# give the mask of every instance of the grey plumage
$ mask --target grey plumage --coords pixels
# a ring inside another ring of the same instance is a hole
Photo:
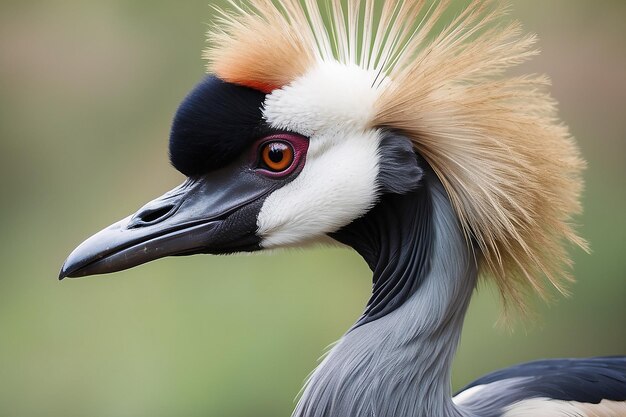
[[[415,218],[432,223],[433,233],[433,248],[428,270],[423,270],[423,276],[409,278],[420,282],[419,287],[404,304],[383,317],[353,329],[340,340],[310,377],[293,417],[344,417],[457,416],[464,415],[453,405],[450,394],[450,368],[459,340],[463,320],[477,277],[476,266],[442,185],[432,173],[425,175],[422,186],[432,205],[432,216],[420,218],[420,213],[415,213]],[[420,241],[413,244],[424,245],[430,242]]]

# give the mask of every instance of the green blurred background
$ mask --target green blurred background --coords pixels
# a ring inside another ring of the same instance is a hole
[[[107,417],[172,416],[272,417],[289,415],[298,390],[325,346],[337,339],[358,316],[368,296],[371,275],[363,261],[346,249],[323,249],[251,256],[170,258],[110,276],[60,282],[55,277],[66,255],[87,236],[134,210],[184,179],[167,164],[168,125],[180,100],[205,72],[200,56],[211,11],[205,0],[179,2],[115,0],[103,2],[70,0],[4,1],[0,4],[0,157],[1,204],[0,357],[0,417],[75,416]],[[625,155],[626,143],[626,1],[515,0],[512,14],[540,36],[543,53],[524,69],[551,75],[563,118],[570,126],[589,162],[581,230],[594,249],[590,256],[575,250],[577,284],[572,286],[573,295],[548,307],[538,303],[537,318],[515,324],[513,333],[494,326],[499,316],[498,298],[490,288],[481,288],[473,302],[454,369],[454,388],[492,369],[535,358],[626,353]]]

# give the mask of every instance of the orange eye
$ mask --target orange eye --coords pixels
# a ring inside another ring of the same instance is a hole
[[[276,172],[283,171],[290,167],[294,159],[294,152],[291,146],[283,142],[268,142],[261,147],[261,159],[263,164],[270,170]]]

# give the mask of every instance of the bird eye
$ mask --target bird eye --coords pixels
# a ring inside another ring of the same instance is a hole
[[[288,143],[276,141],[268,142],[262,145],[260,149],[260,162],[269,170],[275,172],[280,172],[289,168],[292,164],[294,160],[294,150]]]
[[[250,163],[258,174],[267,177],[277,179],[283,178],[297,174],[301,171],[305,163],[309,143],[309,139],[303,136],[289,132],[281,132],[260,138],[251,148],[250,157]]]

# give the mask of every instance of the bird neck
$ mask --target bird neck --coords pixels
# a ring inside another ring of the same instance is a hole
[[[334,235],[335,239],[353,247],[363,256],[373,272],[373,294],[362,316],[334,347],[309,378],[293,417],[375,417],[460,416],[464,414],[452,403],[450,378],[452,361],[459,342],[463,321],[477,278],[477,270],[473,256],[445,191],[435,175],[428,172],[419,190],[403,195],[386,194],[371,212]]]

